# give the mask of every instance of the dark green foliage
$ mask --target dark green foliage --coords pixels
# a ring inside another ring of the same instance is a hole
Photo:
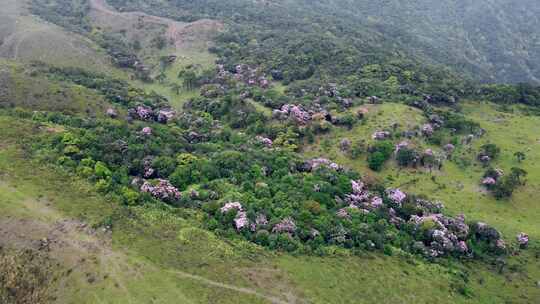
[[[493,193],[496,198],[500,199],[510,197],[513,193],[516,188],[520,186],[525,184],[524,178],[527,174],[527,172],[520,168],[512,168],[510,174],[502,177],[493,188]]]
[[[380,171],[382,168],[386,160],[385,156],[381,152],[375,151],[377,152],[371,153],[368,157],[368,164],[369,168],[375,171]]]
[[[481,155],[489,156],[492,160],[497,158],[498,157],[500,153],[500,149],[497,145],[493,144],[486,144],[481,147]]]
[[[362,154],[366,152],[366,145],[365,141],[361,140],[363,141],[358,141],[353,143],[351,149],[351,158],[356,159]]]
[[[467,118],[462,114],[458,112],[452,111],[437,111],[436,113],[441,116],[444,122],[444,127],[448,129],[452,129],[461,134],[475,134],[482,131],[478,123],[471,120]]]
[[[381,170],[384,164],[392,155],[394,147],[390,141],[380,141],[382,142],[377,142],[369,148],[369,154],[367,159],[369,168],[373,170],[377,171]]]
[[[503,175],[502,171],[490,168],[484,173],[484,178],[492,178],[497,181],[493,184],[487,184],[486,187],[491,190],[493,194],[497,199],[501,199],[511,197],[514,191],[520,186],[524,185],[526,182],[524,178],[529,174],[524,169],[513,167],[509,174]]]
[[[540,106],[540,87],[529,84],[523,83],[518,85],[500,84],[487,85],[480,88],[479,98],[484,98],[496,103],[509,104],[517,104],[519,103],[532,106]]]
[[[514,155],[518,161],[519,162],[521,162],[525,160],[526,158],[526,154],[524,152],[518,151],[519,152],[515,152]]]
[[[357,26],[359,20],[343,15],[343,11],[332,9],[337,15],[328,14],[328,8],[301,2],[279,5],[271,4],[265,5],[255,2],[240,0],[218,1],[199,1],[195,2],[180,0],[167,2],[153,1],[143,3],[137,0],[114,0],[109,2],[118,8],[143,10],[149,13],[184,21],[191,21],[204,18],[223,19],[231,28],[218,37],[216,46],[210,50],[215,52],[228,70],[233,71],[236,64],[243,63],[258,67],[275,79],[291,85],[287,92],[288,95],[310,98],[317,93],[320,87],[332,82],[340,85],[339,94],[342,98],[372,96],[431,95],[436,102],[447,102],[462,95],[468,90],[462,81],[450,71],[439,66],[427,65],[414,56],[408,56],[400,52],[400,47],[373,28]],[[321,98],[321,103],[333,102],[337,96],[329,96],[326,101]]]
[[[35,68],[37,73],[41,73],[51,78],[62,81],[68,81],[91,89],[95,89],[106,97],[109,101],[120,104],[124,106],[131,107],[141,104],[154,108],[164,106],[168,104],[167,100],[163,97],[154,93],[147,94],[142,90],[134,88],[125,81],[110,77],[106,75],[91,72],[78,68],[66,68],[52,67],[42,63],[34,63],[32,68]]]
[[[418,154],[415,150],[410,148],[405,147],[399,149],[396,155],[396,159],[398,163],[398,165],[405,167],[406,166],[412,165],[415,161],[419,159],[419,155]]]

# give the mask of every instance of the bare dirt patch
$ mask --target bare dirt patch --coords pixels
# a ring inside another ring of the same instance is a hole
[[[54,299],[49,293],[48,287],[53,278],[52,274],[55,268],[54,262],[46,255],[34,250],[10,250],[0,247],[0,303],[34,304],[47,303]]]
[[[208,46],[211,40],[219,31],[223,30],[223,24],[219,21],[207,19],[203,19],[190,23],[179,22],[171,19],[147,14],[142,12],[120,12],[109,6],[105,0],[90,0],[91,10],[90,15],[97,25],[109,26],[118,30],[124,29],[133,32],[131,35],[136,36],[142,34],[144,28],[149,25],[157,25],[166,27],[165,36],[177,49],[188,49],[201,46]]]
[[[254,268],[246,268],[241,271],[256,287],[263,290],[267,290],[273,294],[279,295],[280,297],[284,298],[286,303],[306,303],[302,295],[297,292],[291,282],[281,270],[277,269],[258,267]]]

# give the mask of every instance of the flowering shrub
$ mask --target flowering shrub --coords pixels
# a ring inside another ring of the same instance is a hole
[[[340,170],[342,169],[338,164],[331,161],[325,158],[317,158],[309,160],[306,164],[306,169],[309,171],[314,171],[322,167],[331,168],[329,169],[336,170]]]
[[[502,198],[511,196],[514,190],[521,185],[522,185],[526,182],[522,178],[527,175],[526,171],[522,169],[513,167],[509,175],[505,175],[503,170],[498,168],[488,168],[484,175],[481,183],[485,186],[492,191],[496,198]]]
[[[272,232],[278,233],[282,233],[284,232],[289,233],[293,233],[295,232],[297,228],[295,223],[293,219],[289,217],[286,217],[278,223],[272,228]]]
[[[179,190],[175,187],[167,180],[162,179],[158,179],[156,186],[147,181],[144,182],[140,188],[141,192],[150,193],[154,197],[161,200],[169,202],[177,201],[181,198],[181,194]]]
[[[116,118],[118,116],[118,112],[114,109],[112,108],[108,108],[106,111],[106,115],[112,118]]]
[[[170,109],[162,109],[158,111],[157,117],[157,121],[161,123],[166,123],[172,119],[175,115],[176,113],[174,110]]]
[[[281,110],[273,110],[273,116],[277,118],[282,119],[291,118],[296,122],[300,124],[306,124],[312,119],[312,115],[308,112],[302,109],[299,105],[286,104],[281,107]]]
[[[377,140],[384,140],[390,137],[391,135],[391,133],[387,131],[377,131],[372,134],[372,139]]]
[[[136,113],[139,119],[144,120],[148,120],[152,118],[153,114],[153,112],[151,108],[144,106],[137,106],[136,109]]]
[[[241,203],[237,202],[231,202],[227,203],[220,209],[221,213],[226,213],[230,211],[230,210],[234,210],[241,211],[243,210]]]
[[[409,142],[407,141],[402,141],[396,145],[395,148],[394,153],[398,154],[397,153],[402,149],[410,147],[409,146]]]
[[[249,220],[247,217],[247,216],[246,212],[241,211],[239,212],[238,212],[234,220],[235,226],[237,230],[240,230],[248,227],[249,225]]]
[[[454,145],[449,143],[450,144],[446,144],[443,149],[444,149],[444,151],[450,155],[454,152],[455,148],[455,146]]]
[[[423,135],[428,137],[433,135],[434,131],[434,129],[433,125],[428,123],[429,124],[424,124],[421,128],[422,133]]]
[[[482,180],[482,184],[486,186],[492,186],[496,184],[497,182],[494,178],[490,177],[486,177]]]
[[[528,246],[529,242],[529,237],[527,233],[521,232],[516,237],[518,244],[521,248],[525,248]]]
[[[469,238],[469,226],[465,223],[465,219],[463,215],[453,218],[447,217],[441,214],[429,214],[422,216],[412,215],[409,221],[414,227],[415,231],[425,237],[423,243],[416,245],[416,250],[422,251],[421,253],[432,258],[452,253],[460,255],[464,255],[469,254],[469,249],[465,241]]]
[[[391,201],[400,206],[405,199],[406,197],[406,194],[399,189],[387,189],[386,192]]]
[[[402,142],[397,145],[395,150],[396,158],[398,165],[405,167],[406,166],[411,166],[416,167],[418,163],[419,163],[421,158],[417,151],[410,147],[409,146],[408,142]]]
[[[256,136],[256,140],[263,145],[268,148],[272,148],[273,144],[273,141],[269,138],[264,137],[260,136]]]

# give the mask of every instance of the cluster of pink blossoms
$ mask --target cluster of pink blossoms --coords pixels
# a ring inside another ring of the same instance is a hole
[[[499,231],[485,223],[479,222],[473,226],[475,234],[476,234],[477,238],[484,240],[492,247],[496,248],[497,250],[502,251],[506,250],[506,245],[504,241],[501,237],[501,235]]]
[[[152,118],[153,114],[153,112],[151,108],[144,106],[137,106],[136,109],[136,113],[139,119],[144,120],[148,120]]]
[[[380,197],[372,195],[365,186],[362,181],[357,181],[351,180],[352,193],[345,195],[345,203],[347,203],[349,208],[360,209],[360,211],[364,213],[368,213],[372,210],[378,209],[383,205],[383,201]]]
[[[312,159],[307,162],[307,166],[309,171],[313,171],[318,169],[322,167],[326,167],[335,170],[341,170],[342,168],[338,164],[331,161],[325,158],[314,158],[316,159]]]
[[[237,230],[240,230],[248,227],[250,223],[249,218],[248,220],[247,214],[243,209],[242,204],[238,202],[228,202],[220,209],[221,213],[226,213],[232,210],[236,210],[237,212],[234,221],[235,226]]]
[[[387,131],[377,131],[372,134],[372,139],[377,140],[384,140],[390,137],[391,133]]]
[[[486,175],[482,181],[482,185],[483,185],[489,188],[489,187],[494,185],[497,184],[498,180],[504,175],[504,171],[501,169],[498,168],[494,169]]]
[[[491,177],[487,177],[483,179],[482,182],[483,185],[488,186],[494,185],[498,182],[493,178]]]
[[[406,194],[399,189],[387,189],[386,192],[391,201],[400,206],[405,199],[406,198]]]
[[[143,174],[145,178],[150,178],[155,173],[155,169],[152,168],[153,158],[152,156],[148,156],[143,159],[143,166],[144,172]]]
[[[176,114],[176,113],[174,110],[170,109],[162,109],[158,111],[157,120],[158,122],[162,123],[166,123],[172,119],[173,119]]]
[[[425,241],[428,247],[423,247],[424,254],[431,257],[436,257],[444,255],[450,252],[456,252],[462,254],[466,254],[470,251],[465,241],[469,235],[470,228],[465,222],[465,217],[461,215],[454,218],[448,217],[441,214],[427,214],[429,215],[419,216],[414,215],[410,217],[409,223],[414,225],[417,230],[422,228],[425,222],[430,222],[433,227],[430,231],[426,231],[429,233],[429,238]],[[422,247],[423,245],[418,246]]]
[[[272,232],[277,233],[282,233],[284,232],[289,233],[293,233],[295,232],[297,228],[295,223],[293,219],[289,217],[287,217],[283,219],[272,228]]]
[[[226,213],[233,209],[238,211],[242,211],[243,209],[241,203],[237,202],[228,202],[220,209],[221,213]]]
[[[520,232],[516,237],[518,243],[521,248],[525,248],[528,246],[529,240],[529,235],[523,232]]]
[[[434,154],[433,150],[428,148],[428,149],[425,150],[423,154],[424,157],[433,157],[434,155]]]
[[[108,108],[106,112],[106,115],[112,118],[116,118],[118,115],[118,114],[116,110],[112,108]]]
[[[396,145],[395,148],[394,153],[398,153],[401,150],[405,148],[408,148],[410,144],[409,143],[408,141],[402,141]]]
[[[455,148],[455,146],[454,145],[449,143],[450,144],[445,145],[443,149],[449,154],[452,154],[454,152]]]
[[[303,110],[299,105],[286,104],[281,107],[280,111],[277,109],[273,111],[273,117],[280,119],[284,119],[291,118],[300,124],[306,124],[312,119],[312,115],[307,111]]]
[[[152,135],[152,128],[148,127],[144,127],[141,131],[141,134],[145,136],[149,136]]]
[[[150,193],[154,197],[166,201],[173,201],[177,200],[181,198],[181,194],[179,190],[175,187],[167,180],[159,179],[157,185],[153,185],[147,181],[144,182],[140,189],[143,192]]]
[[[243,211],[239,211],[236,216],[234,220],[235,226],[237,230],[240,230],[248,227],[249,225],[249,220],[247,217],[247,213]]]
[[[423,135],[428,136],[428,137],[434,134],[434,129],[433,125],[428,123],[429,124],[424,124],[421,128]]]
[[[268,148],[272,148],[273,144],[273,141],[269,138],[268,138],[261,136],[256,136],[256,138],[255,139],[260,143],[264,145],[264,146]]]
[[[350,216],[346,208],[342,208],[337,211],[336,215],[341,218],[349,218]]]
[[[270,82],[264,74],[258,69],[250,67],[244,64],[240,64],[235,67],[234,79],[238,81],[242,82],[251,86],[258,86],[264,89],[268,88],[270,86]],[[230,76],[230,74],[225,70],[223,65],[219,65],[218,68],[219,70],[218,75],[222,78]]]

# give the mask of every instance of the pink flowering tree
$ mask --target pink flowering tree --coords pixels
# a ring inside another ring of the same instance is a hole
[[[401,205],[406,198],[407,197],[406,194],[399,189],[388,189],[387,188],[386,193],[388,197],[391,201],[399,206],[401,206]]]
[[[516,239],[520,248],[527,248],[527,247],[529,243],[529,235],[523,232],[520,232],[516,237]]]
[[[167,180],[162,179],[158,179],[156,184],[151,183],[147,181],[144,182],[140,188],[141,192],[149,193],[155,198],[168,202],[172,202],[177,201],[181,198],[181,194],[179,190],[175,187]]]
[[[152,135],[152,128],[148,127],[144,127],[141,131],[141,133],[140,131],[141,135],[148,136]]]

